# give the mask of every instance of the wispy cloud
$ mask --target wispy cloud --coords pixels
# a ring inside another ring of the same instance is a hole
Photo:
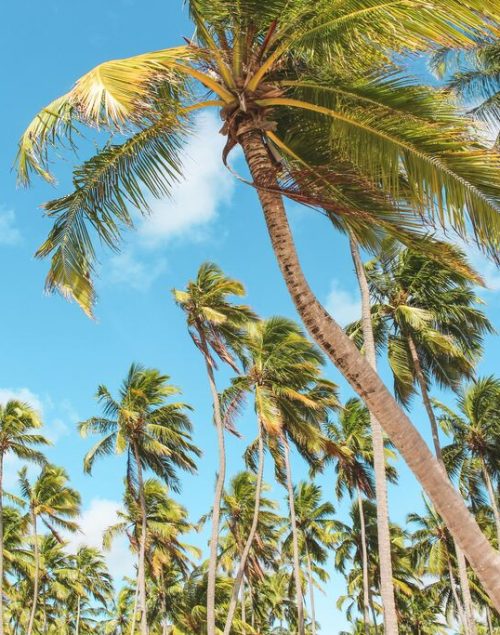
[[[359,319],[361,315],[361,305],[358,294],[355,294],[342,288],[337,280],[333,280],[331,285],[330,290],[326,299],[325,306],[328,311],[341,326],[345,326],[351,322]]]
[[[131,248],[126,251],[112,256],[109,261],[107,272],[106,281],[112,284],[126,285],[131,287],[137,291],[145,291],[149,290],[154,281],[166,270],[167,264],[166,260],[162,258],[157,259],[149,257],[141,259]]]
[[[12,246],[21,242],[21,234],[16,225],[15,211],[11,209],[0,208],[0,245]]]
[[[0,403],[4,404],[11,400],[16,400],[27,403],[41,415],[43,414],[43,406],[42,399],[28,388],[26,387],[22,387],[17,389],[7,388],[0,388]]]
[[[122,506],[118,501],[102,498],[93,498],[88,506],[82,513],[79,520],[80,531],[76,534],[67,534],[65,537],[68,542],[67,549],[73,552],[83,545],[102,549],[103,533],[110,526],[118,521],[117,512]],[[117,583],[125,576],[133,573],[133,557],[129,549],[127,537],[117,537],[114,541],[111,549],[105,555],[110,572]]]
[[[208,225],[216,219],[219,207],[229,201],[234,190],[235,184],[234,180],[220,159],[225,140],[219,133],[220,123],[213,114],[206,114],[199,117],[193,137],[189,140],[183,153],[184,159],[183,179],[173,187],[171,199],[154,200],[150,202],[151,214],[139,224],[139,234],[142,244],[148,247],[156,247],[175,238],[182,238],[191,241],[198,241],[206,237]]]

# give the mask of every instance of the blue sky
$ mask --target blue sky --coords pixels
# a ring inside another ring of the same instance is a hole
[[[121,498],[124,467],[122,459],[108,459],[98,464],[92,478],[82,474],[82,457],[89,443],[78,438],[75,423],[98,412],[93,396],[100,382],[115,389],[133,361],[163,370],[183,391],[184,399],[194,407],[195,440],[204,451],[197,477],[185,477],[181,499],[195,519],[207,511],[211,500],[215,469],[215,439],[210,420],[210,401],[202,363],[187,334],[182,315],[172,302],[169,289],[183,286],[204,260],[212,260],[246,284],[249,301],[261,316],[280,314],[296,317],[274,259],[254,191],[235,180],[220,163],[223,139],[217,132],[220,125],[215,112],[199,118],[196,133],[186,150],[186,181],[175,188],[173,200],[154,202],[152,218],[137,221],[137,231],[127,235],[121,254],[101,253],[97,321],[89,321],[75,305],[43,292],[47,263],[34,260],[33,254],[51,225],[38,208],[43,201],[68,192],[70,160],[65,156],[56,169],[59,181],[56,189],[38,180],[30,190],[18,190],[12,169],[18,137],[33,115],[54,97],[68,90],[80,75],[103,60],[177,45],[193,32],[180,0],[114,0],[79,3],[61,0],[21,1],[4,6],[3,59],[3,88],[0,109],[2,140],[0,151],[0,206],[1,328],[0,401],[15,395],[30,400],[41,410],[54,446],[49,452],[52,460],[64,466],[83,496],[82,539],[96,544],[102,528],[112,521]],[[303,208],[292,207],[290,216],[304,268],[317,295],[344,324],[357,317],[359,308],[356,287],[345,239],[334,232],[324,219]],[[392,518],[402,522],[407,513],[420,507],[419,487],[401,464],[400,487],[389,492]],[[337,633],[345,623],[335,607],[336,598],[344,592],[343,580],[334,574],[327,596],[318,598],[318,618],[325,633]],[[489,314],[498,327],[500,276],[493,267],[471,254],[489,281],[490,289],[482,292]],[[229,441],[230,468],[233,472],[241,468],[245,442],[253,438],[253,420],[249,412],[240,423],[244,441]],[[124,543],[118,544],[108,559],[116,576],[130,571],[131,558]],[[497,339],[490,337],[480,372],[495,373],[500,348]],[[414,423],[427,435],[427,424],[417,403],[412,412]],[[10,459],[7,466],[7,486],[14,486],[17,464]],[[344,400],[350,393],[336,371],[329,368],[329,376],[340,384]],[[333,474],[322,477],[325,496],[332,494]],[[298,458],[295,464],[296,479],[306,474]],[[205,533],[192,539],[202,547],[207,543]],[[346,505],[339,505],[339,517],[345,518]],[[281,500],[282,491],[273,490]]]

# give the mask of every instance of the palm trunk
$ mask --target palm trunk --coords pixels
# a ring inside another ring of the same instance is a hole
[[[290,516],[292,535],[293,559],[293,568],[296,593],[297,619],[298,635],[305,635],[303,600],[301,583],[299,554],[298,537],[293,486],[291,471],[289,446],[286,433],[282,435],[282,441],[284,449],[284,454],[286,473],[286,482],[288,497]]]
[[[383,432],[379,422],[370,410],[370,419],[372,435],[374,466],[375,480],[377,531],[382,604],[384,612],[384,623],[386,635],[397,635],[399,631],[394,592],[390,533],[384,441]],[[362,314],[362,326],[364,341],[364,351],[366,359],[375,372],[377,370],[376,353],[371,314],[371,305],[369,288],[364,267],[359,252],[359,247],[351,235],[350,240],[351,252],[357,276],[361,296]]]
[[[258,468],[255,495],[255,502],[252,523],[241,557],[237,573],[233,587],[224,630],[224,635],[229,635],[231,631],[234,615],[237,605],[240,588],[244,577],[247,561],[258,527],[259,518],[264,466],[264,446],[262,425],[259,420],[258,424],[259,428],[258,433]]]
[[[260,131],[254,129],[242,133],[239,138],[254,181],[256,185],[274,251],[290,294],[305,326],[315,341],[325,352],[380,423],[416,477],[462,549],[495,607],[500,611],[500,554],[489,543],[462,499],[442,472],[440,465],[429,450],[424,440],[397,403],[374,370],[359,352],[354,344],[318,301],[311,290],[303,274],[295,247],[281,196],[267,187],[277,188],[276,173]]]
[[[216,580],[217,572],[220,517],[220,511],[225,481],[226,467],[226,454],[225,449],[224,426],[220,405],[220,401],[206,339],[201,327],[199,332],[213,404],[214,418],[217,433],[219,470],[217,476],[212,516],[212,521],[207,582],[207,635],[216,635],[216,619],[215,602]]]
[[[365,634],[369,635],[370,631],[370,616],[369,618],[370,604],[369,577],[368,570],[368,559],[366,539],[366,530],[363,505],[363,501],[360,490],[358,488],[358,506],[360,522],[361,538],[362,573],[363,575],[363,617]]]
[[[455,544],[460,585],[462,593],[464,610],[466,622],[466,635],[477,635],[477,630],[474,612],[474,608],[467,571],[467,565],[465,556],[459,546]]]
[[[424,373],[423,372],[417,348],[411,335],[407,335],[407,341],[415,373],[420,389],[423,403],[430,423],[433,443],[437,460],[441,467],[444,474],[448,477],[442,454],[441,446],[439,436],[439,429],[437,421],[430,398]],[[467,572],[467,567],[465,558],[463,553],[456,541],[454,540],[455,549],[457,556],[457,560],[465,620],[464,627],[467,635],[476,635],[477,632],[474,619],[474,611]]]
[[[136,620],[139,595],[139,586],[138,581],[137,579],[136,585],[136,589],[134,599],[131,628],[130,635],[134,635],[135,633]]]
[[[138,574],[137,578],[138,590],[138,606],[141,617],[141,635],[148,635],[147,609],[146,590],[145,565],[145,558],[147,531],[147,516],[142,467],[137,446],[134,444],[133,448],[137,469],[137,480],[141,520],[141,525],[139,543]]]
[[[245,595],[245,577],[244,575],[242,580],[241,587],[241,599],[240,597],[241,605],[241,610],[242,622],[245,626],[246,624],[246,616]]]
[[[35,568],[34,574],[33,597],[28,626],[27,635],[32,635],[37,606],[39,585],[39,567],[40,569],[38,539],[36,521],[36,517],[32,509],[31,512],[31,518],[33,535]]]
[[[3,580],[4,576],[3,567],[4,560],[3,559],[4,540],[3,531],[3,456],[4,458],[3,451],[0,455],[0,635],[4,635],[4,625],[3,602]]]
[[[452,564],[449,556],[447,561],[448,567],[448,576],[449,574],[451,592],[455,602],[460,621],[464,629],[464,632],[467,633],[467,621],[463,605],[458,594],[457,587],[453,572]]]
[[[313,577],[311,560],[309,552],[306,544],[307,555],[306,553],[307,561],[307,567],[308,581],[310,601],[311,617],[311,634],[316,635],[316,621],[314,589],[314,582]]]
[[[500,549],[500,513],[497,499],[491,478],[484,460],[482,460],[482,468],[483,476],[487,489],[491,507],[493,511],[495,522],[497,538],[497,544]]]
[[[76,620],[75,631],[76,635],[79,635],[80,620],[81,614],[81,598],[82,597],[78,596],[77,603],[77,609]]]

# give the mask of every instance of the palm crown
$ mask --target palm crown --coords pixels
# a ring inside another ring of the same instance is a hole
[[[130,205],[146,212],[148,194],[163,196],[181,172],[180,152],[193,113],[204,107],[219,106],[228,140],[223,160],[245,130],[260,130],[279,172],[279,185],[270,185],[294,199],[325,210],[340,229],[349,226],[361,241],[372,243],[382,228],[401,236],[416,231],[422,222],[413,210],[425,211],[429,220],[446,221],[463,234],[470,224],[478,242],[496,255],[500,222],[497,206],[500,181],[499,158],[471,138],[468,125],[457,115],[444,93],[415,85],[402,77],[394,63],[395,53],[425,51],[437,47],[473,47],[480,36],[492,36],[491,17],[495,15],[495,0],[385,2],[381,0],[352,0],[342,3],[307,0],[240,1],[235,5],[227,0],[190,0],[189,5],[197,36],[185,45],[102,64],[78,80],[74,88],[41,111],[22,137],[19,149],[19,176],[26,183],[33,171],[49,179],[47,148],[68,139],[79,124],[95,126],[110,135],[109,142],[93,157],[75,169],[73,192],[44,206],[55,225],[37,255],[53,257],[46,285],[75,298],[88,313],[95,298],[91,279],[95,262],[94,234],[116,249],[123,226],[131,226]],[[128,136],[122,145],[112,141],[117,130]]]

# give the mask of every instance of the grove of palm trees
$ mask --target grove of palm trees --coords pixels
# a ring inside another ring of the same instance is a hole
[[[42,200],[43,224],[0,207],[0,250],[17,250],[6,262],[4,371],[0,371],[0,634],[203,635],[492,635],[500,632],[500,390],[498,301],[500,250],[500,8],[496,0],[145,0],[111,0],[106,10],[92,0],[86,8],[51,0],[43,13],[23,16],[19,8],[10,9],[36,44],[9,34],[25,78],[18,113],[6,98],[21,139],[9,154],[19,205]],[[51,89],[64,91],[69,75],[74,86],[44,106],[28,124],[23,114]],[[40,270],[49,296],[41,298]]]

